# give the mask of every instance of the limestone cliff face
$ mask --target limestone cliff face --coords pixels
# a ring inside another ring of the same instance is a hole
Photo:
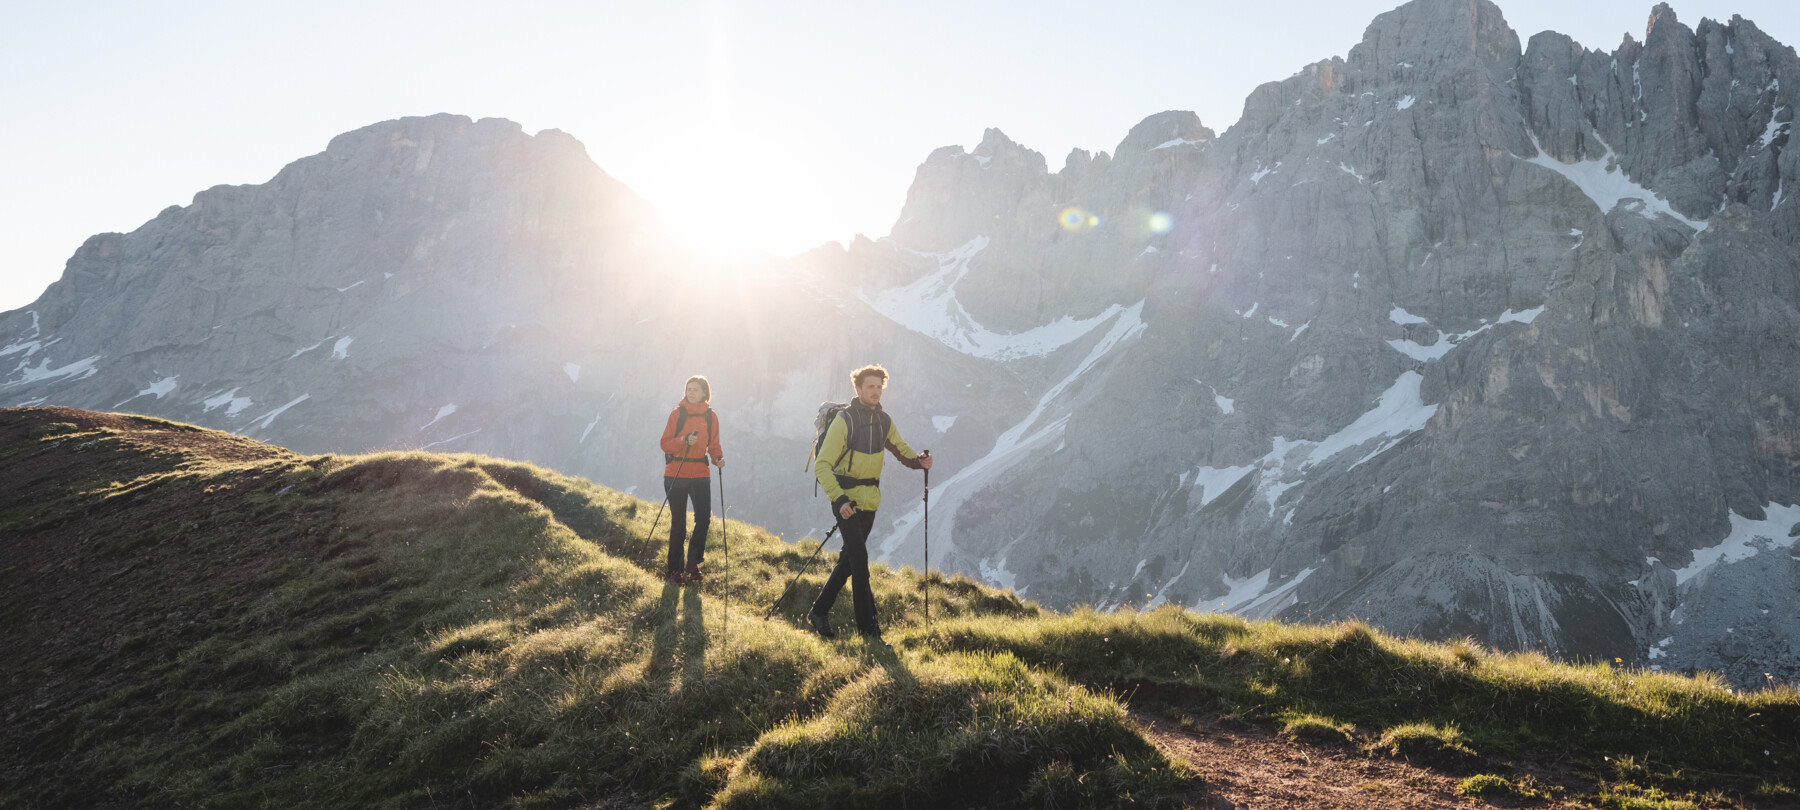
[[[1420,0],[1378,17],[1352,52],[1257,89],[1236,126],[1217,138],[1193,128],[1128,141],[1104,162],[1074,154],[1059,174],[980,175],[979,161],[941,150],[926,166],[893,244],[864,246],[871,264],[886,250],[970,253],[955,301],[980,323],[1139,306],[1127,337],[1074,376],[1043,375],[1037,409],[1016,416],[1016,445],[1002,440],[974,473],[945,484],[933,525],[951,525],[946,559],[1051,601],[1175,602],[1260,615],[1370,618],[1393,629],[1667,665],[1725,668],[1742,681],[1792,664],[1800,617],[1779,595],[1795,588],[1796,463],[1796,209],[1786,192],[1798,168],[1788,150],[1796,56],[1742,19],[1687,28],[1666,5],[1653,10],[1645,38],[1602,53],[1545,32],[1523,49],[1495,6],[1479,0]],[[1102,226],[1034,232],[1071,204],[1097,215]],[[986,206],[930,207],[920,188],[959,188]],[[891,553],[905,557],[920,538],[901,520]],[[1012,223],[997,202],[1034,208]],[[961,177],[933,172],[955,157]],[[1141,125],[1179,127],[1165,114]]]
[[[1355,49],[1254,91],[1238,124],[1217,135],[1188,112],[1159,112],[1132,128],[1111,154],[1073,151],[1053,173],[1043,156],[990,129],[972,152],[947,146],[926,158],[890,236],[722,272],[688,260],[651,211],[561,134],[448,116],[387,122],[344,135],[261,186],[210,189],[130,234],[94,237],[37,304],[0,316],[0,406],[39,402],[144,412],[230,429],[309,451],[423,447],[525,458],[654,497],[661,465],[653,440],[688,373],[713,377],[727,442],[730,515],[818,536],[828,524],[804,467],[814,405],[848,396],[847,370],[877,360],[895,372],[888,404],[913,447],[934,449],[930,561],[1060,604],[1179,604],[1256,616],[1365,618],[1395,630],[1666,666],[1720,668],[1739,681],[1800,676],[1800,551],[1800,211],[1792,197],[1800,161],[1789,147],[1800,59],[1743,19],[1687,26],[1657,5],[1643,37],[1600,52],[1548,31],[1522,43],[1487,0],[1417,0],[1375,19]],[[918,475],[890,467],[875,545],[894,564],[922,564],[925,528]]]

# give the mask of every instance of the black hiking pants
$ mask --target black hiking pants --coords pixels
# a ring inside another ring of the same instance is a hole
[[[683,571],[686,565],[698,565],[702,563],[710,519],[710,478],[678,478],[665,476],[664,485],[671,517],[669,541],[668,572],[672,574]],[[684,562],[683,541],[688,539],[686,520],[690,499],[694,510],[695,524]]]
[[[856,627],[861,634],[879,635],[880,631],[870,579],[868,564],[867,540],[872,530],[875,511],[857,511],[851,518],[839,521],[843,544],[835,566],[810,610],[816,615],[827,616],[846,580],[850,581]]]

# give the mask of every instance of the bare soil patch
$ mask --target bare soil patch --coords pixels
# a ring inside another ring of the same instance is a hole
[[[1455,791],[1460,779],[1403,762],[1370,756],[1351,748],[1317,745],[1289,739],[1266,727],[1215,717],[1190,717],[1175,721],[1162,707],[1134,705],[1130,711],[1149,739],[1170,756],[1188,763],[1205,782],[1205,795],[1196,797],[1196,806],[1224,810],[1260,810],[1264,808],[1342,808],[1350,810],[1405,808],[1437,808],[1470,804]]]

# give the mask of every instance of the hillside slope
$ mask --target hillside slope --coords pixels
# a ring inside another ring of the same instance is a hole
[[[733,523],[733,563],[715,546],[715,566],[736,568],[730,593],[665,588],[651,571],[658,544],[641,542],[654,515],[641,501],[530,467],[465,455],[302,456],[221,433],[141,417],[38,408],[0,411],[0,537],[6,537],[1,628],[14,655],[3,656],[1,803],[11,806],[420,806],[448,797],[476,806],[648,802],[663,796],[684,805],[838,804],[854,796],[894,802],[953,795],[978,804],[1031,794],[1136,793],[1152,798],[1180,787],[1179,771],[1133,730],[1117,702],[1004,655],[906,657],[858,641],[829,645],[785,622],[763,622],[748,606],[772,601],[803,559],[799,548]],[[1035,608],[959,581],[935,589],[936,613],[1036,613]],[[906,755],[889,763],[860,762],[833,742],[891,729],[903,737],[865,750]],[[881,605],[892,629],[903,628],[912,592],[884,585]]]
[[[1357,624],[1307,628],[1177,611],[1053,614],[962,578],[931,577],[933,627],[923,626],[924,581],[914,571],[876,566],[877,595],[893,649],[853,639],[828,643],[798,629],[804,598],[785,601],[778,621],[759,620],[812,550],[733,521],[713,549],[717,578],[701,590],[667,588],[658,581],[653,504],[526,465],[467,455],[306,456],[206,429],[141,417],[50,408],[0,409],[0,640],[0,807],[438,807],[1173,806],[1228,795],[1229,767],[1180,759],[1196,716],[1276,725],[1289,735],[1324,739],[1332,761],[1407,759],[1452,775],[1519,774],[1533,756],[1558,760],[1576,795],[1598,800],[1668,788],[1777,806],[1793,801],[1792,764],[1800,759],[1800,698],[1791,687],[1737,695],[1713,678],[1691,679],[1392,640]],[[798,590],[810,597],[826,572],[817,566]],[[1373,793],[1350,806],[1399,806]],[[1178,730],[1152,731],[1158,716]]]

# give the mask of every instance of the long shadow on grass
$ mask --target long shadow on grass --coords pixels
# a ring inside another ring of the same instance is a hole
[[[705,658],[708,635],[704,620],[704,602],[697,588],[683,588],[673,585],[665,585],[657,608],[653,615],[654,627],[650,666],[646,676],[646,683],[667,690],[678,673],[683,687],[694,686],[705,678]]]
[[[681,681],[684,688],[694,686],[705,679],[705,653],[708,641],[702,597],[698,587],[682,589],[682,617],[680,635],[680,646],[683,664]]]
[[[911,685],[916,683],[916,678],[906,663],[893,648],[884,644],[875,643],[868,646],[866,653],[867,657],[886,670],[896,683]]]

